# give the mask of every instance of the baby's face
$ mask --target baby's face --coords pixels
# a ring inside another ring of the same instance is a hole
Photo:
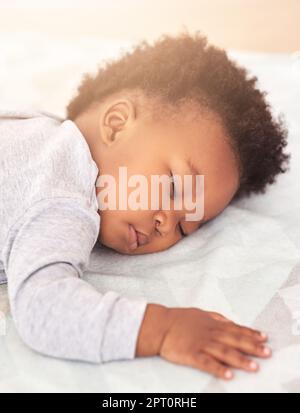
[[[128,208],[123,211],[119,208],[103,210],[101,206],[100,195],[105,188],[95,188],[100,208],[101,223],[99,237],[101,243],[119,252],[132,255],[149,253],[165,250],[183,238],[180,227],[187,236],[197,230],[203,223],[219,214],[228,204],[238,188],[238,170],[232,150],[225,138],[222,126],[212,117],[197,116],[187,113],[179,121],[169,120],[158,122],[136,116],[126,103],[114,107],[110,113],[108,109],[94,119],[90,118],[90,126],[98,127],[98,134],[91,134],[89,144],[93,158],[97,164],[101,175],[110,175],[116,183],[116,205],[119,205],[120,190],[126,189],[119,179],[119,167],[126,167]],[[171,195],[170,208],[164,209],[162,205],[163,187],[159,193],[160,200],[156,209],[151,208],[151,176],[156,175],[170,175],[180,175],[184,183],[184,175],[193,175],[192,200],[197,201],[195,174],[204,175],[204,213],[197,221],[187,219],[187,215],[196,210],[187,209],[184,202],[181,209],[174,208],[174,197],[183,196],[182,190],[176,194],[176,184],[167,188]],[[142,176],[148,189],[149,200],[148,209],[133,210],[130,206],[130,194],[133,194],[137,187],[128,187],[128,181],[132,175]],[[131,227],[145,236],[139,236],[140,241],[145,241],[144,245],[134,245],[134,232]],[[82,127],[82,131],[86,136],[89,132]],[[194,166],[195,170],[191,170],[189,162]],[[116,134],[112,136],[112,132],[117,130]],[[77,122],[80,128],[82,123]],[[171,193],[174,188],[175,194]]]

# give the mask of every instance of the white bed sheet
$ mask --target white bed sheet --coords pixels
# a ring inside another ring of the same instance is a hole
[[[300,54],[273,55],[231,51],[229,55],[258,76],[261,87],[269,93],[268,98],[276,114],[284,112],[290,132],[288,149],[292,154],[290,171],[278,178],[277,184],[270,187],[265,195],[256,195],[231,204],[224,212],[196,233],[164,252],[135,257],[121,255],[97,244],[93,251],[86,279],[102,292],[111,289],[122,293],[128,297],[142,297],[152,302],[173,306],[194,306],[219,312],[240,323],[259,328],[267,332],[274,352],[272,359],[261,361],[261,371],[255,375],[236,370],[236,379],[225,383],[195,369],[170,363],[157,357],[115,362],[98,365],[54,359],[39,354],[29,349],[19,338],[9,312],[6,286],[0,286],[0,365],[0,392],[234,392],[289,392],[300,391],[300,163]],[[37,36],[29,33],[17,34],[0,34],[0,72],[1,108],[38,108],[64,116],[64,107],[84,71],[94,70],[101,59],[114,56],[118,51],[118,45],[105,39],[83,38],[79,45],[58,37]]]

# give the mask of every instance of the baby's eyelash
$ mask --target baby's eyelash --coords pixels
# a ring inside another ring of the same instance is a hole
[[[178,226],[180,230],[182,236],[185,237],[188,235],[186,234],[185,234],[180,223],[179,222]]]
[[[175,188],[174,181],[174,177],[172,173],[173,172],[170,172],[170,176],[171,180],[170,178],[171,183],[173,196],[175,197]]]
[[[175,192],[174,177],[171,171],[170,172],[170,177],[172,188],[173,195],[175,198]],[[182,237],[186,237],[188,235],[186,234],[185,234],[180,223],[179,222],[178,227],[179,229],[182,236]]]

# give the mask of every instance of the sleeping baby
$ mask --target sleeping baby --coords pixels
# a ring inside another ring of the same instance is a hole
[[[266,358],[272,354],[265,333],[235,323],[220,314],[195,307],[173,308],[148,302],[142,298],[129,299],[114,291],[100,292],[81,278],[97,241],[121,254],[146,254],[165,250],[196,231],[223,211],[231,201],[255,193],[264,193],[268,184],[274,183],[276,176],[287,171],[289,155],[284,152],[287,141],[287,132],[282,119],[274,119],[264,93],[257,88],[256,77],[249,77],[247,71],[228,58],[225,51],[208,44],[206,38],[198,32],[193,35],[184,32],[175,37],[164,35],[151,45],[144,40],[131,51],[99,68],[96,75],[85,75],[76,95],[66,107],[66,119],[44,111],[0,110],[0,229],[0,282],[7,282],[11,313],[20,337],[30,348],[49,356],[98,363],[157,355],[171,362],[202,370],[222,379],[232,379],[234,368],[256,373],[260,366],[251,356]]]

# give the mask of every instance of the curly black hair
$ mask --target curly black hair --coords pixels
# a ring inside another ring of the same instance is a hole
[[[253,193],[265,193],[267,184],[273,184],[277,174],[287,172],[290,155],[284,152],[287,141],[288,133],[282,113],[275,119],[272,115],[270,105],[265,99],[267,93],[258,89],[256,76],[250,76],[246,69],[229,59],[225,50],[208,44],[207,38],[198,31],[191,35],[185,30],[176,36],[163,35],[152,45],[143,39],[131,52],[127,52],[116,60],[107,61],[105,65],[100,67],[96,75],[84,74],[82,82],[77,91],[77,96],[70,101],[67,107],[67,118],[73,120],[93,104],[100,102],[106,97],[122,90],[140,90],[145,97],[159,98],[160,106],[155,105],[156,111],[162,114],[167,106],[176,109],[184,102],[191,101],[218,115],[229,138],[237,160],[240,174],[240,185],[233,199]]]

